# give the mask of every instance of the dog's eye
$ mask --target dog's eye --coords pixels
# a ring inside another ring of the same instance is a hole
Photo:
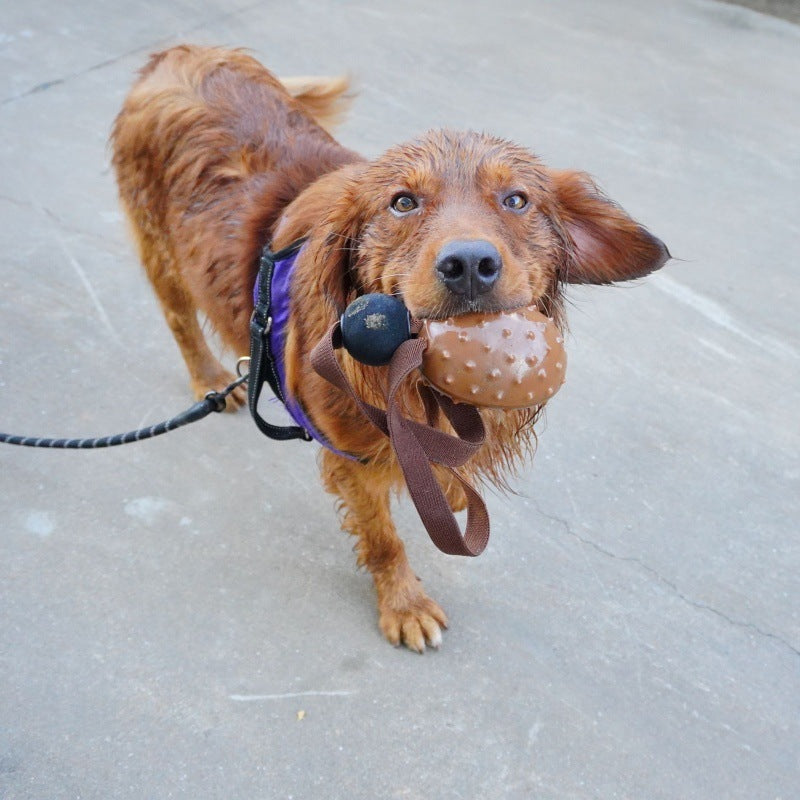
[[[512,210],[517,211],[523,210],[528,204],[528,199],[523,193],[512,193],[504,198],[503,203],[504,206]]]
[[[405,214],[418,208],[419,204],[416,198],[409,194],[402,193],[394,197],[391,203],[391,209],[398,214]]]

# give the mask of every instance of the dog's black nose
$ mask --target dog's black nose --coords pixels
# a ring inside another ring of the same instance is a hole
[[[502,268],[502,259],[496,247],[486,240],[455,240],[444,245],[437,256],[436,269],[439,278],[453,294],[465,296],[472,300],[490,291],[499,278]]]

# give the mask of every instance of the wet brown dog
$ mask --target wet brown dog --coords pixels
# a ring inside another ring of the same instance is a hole
[[[441,318],[467,311],[510,309],[535,302],[562,323],[562,283],[605,283],[639,277],[661,267],[669,257],[665,246],[602,194],[583,172],[550,170],[523,147],[482,134],[435,131],[368,161],[337,143],[326,130],[346,105],[346,81],[322,79],[280,81],[244,52],[184,45],[155,55],[141,73],[117,119],[112,133],[113,157],[122,201],[130,220],[145,268],[188,367],[195,396],[223,387],[233,379],[208,348],[196,316],[202,311],[234,354],[248,353],[248,325],[260,249],[271,240],[276,251],[302,236],[310,237],[295,266],[285,353],[288,387],[320,430],[337,449],[361,456],[364,464],[322,450],[321,467],[324,486],[339,498],[345,530],[357,537],[358,564],[368,567],[376,584],[380,627],[388,641],[422,652],[426,644],[438,647],[447,619],[440,606],[428,597],[411,569],[389,513],[390,491],[402,487],[402,476],[386,440],[362,420],[354,404],[310,369],[308,354],[352,297],[372,290],[399,295],[416,318]],[[471,464],[468,475],[500,483],[531,448],[536,411],[483,411],[488,441]],[[364,367],[343,355],[344,370],[365,399],[380,405],[380,368]],[[408,384],[405,401],[410,414],[424,418],[414,381]],[[440,475],[453,509],[463,508],[463,492]],[[228,400],[232,407],[243,403],[243,392]]]

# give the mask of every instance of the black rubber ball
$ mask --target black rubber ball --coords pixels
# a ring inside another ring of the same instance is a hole
[[[361,296],[352,302],[346,309],[340,320],[343,344],[351,356],[362,363],[372,366],[379,366],[387,364],[400,344],[410,338],[410,320],[408,311],[402,301],[395,297],[383,294],[374,293]]]

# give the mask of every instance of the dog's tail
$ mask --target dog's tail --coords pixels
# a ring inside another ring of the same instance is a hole
[[[330,131],[342,121],[353,100],[353,96],[350,90],[350,82],[347,76],[330,77],[318,76],[299,76],[279,79],[284,87],[323,128]]]

